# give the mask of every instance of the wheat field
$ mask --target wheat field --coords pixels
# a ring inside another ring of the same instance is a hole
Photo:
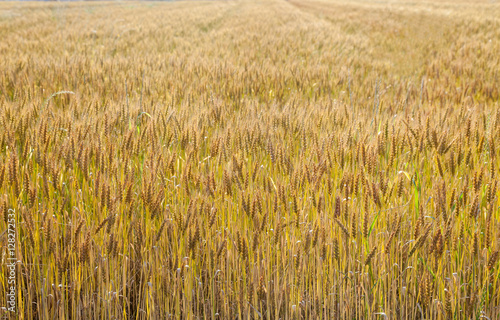
[[[1,247],[0,318],[12,319],[500,319],[500,31],[500,4],[496,1],[450,1],[245,0],[240,1],[0,3],[0,241]]]

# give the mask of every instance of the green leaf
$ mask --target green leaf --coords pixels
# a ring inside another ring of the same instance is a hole
[[[432,275],[435,280],[436,277],[434,273],[431,269],[425,262],[425,260],[423,260],[423,259],[419,257],[419,261],[422,262],[422,263],[426,268]]]
[[[377,220],[380,213],[380,209],[379,211],[375,217],[370,227],[368,234],[369,237],[374,227],[375,223]]]

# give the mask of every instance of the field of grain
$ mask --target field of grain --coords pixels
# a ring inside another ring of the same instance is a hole
[[[500,319],[500,3],[493,1],[424,1],[271,0],[265,1],[31,3],[0,2],[0,281],[0,318],[14,319]]]

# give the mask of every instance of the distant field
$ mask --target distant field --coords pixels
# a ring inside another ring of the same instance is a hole
[[[0,2],[0,240],[2,261],[0,275],[0,317],[17,319],[500,319],[500,3],[495,1],[387,1],[272,0],[266,1],[148,2]]]

